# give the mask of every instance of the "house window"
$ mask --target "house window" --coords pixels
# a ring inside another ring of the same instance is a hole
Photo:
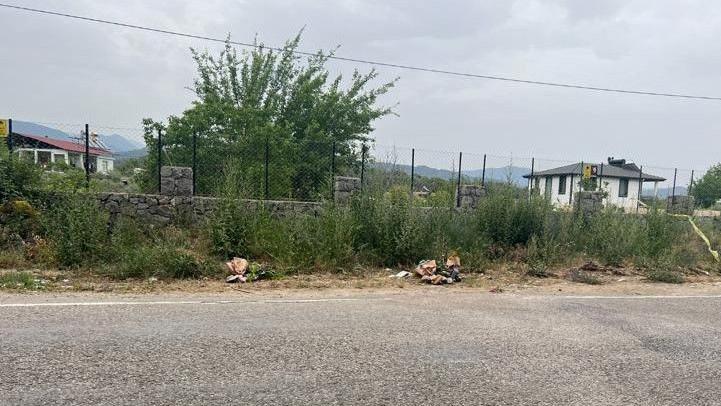
[[[618,196],[621,197],[628,197],[628,192],[629,180],[627,179],[620,179],[619,182],[619,191]]]
[[[534,187],[536,192],[539,193],[540,193],[540,178],[538,177],[537,176],[534,180]]]
[[[560,195],[564,195],[566,192],[567,176],[565,175],[563,175],[559,177],[558,194]]]

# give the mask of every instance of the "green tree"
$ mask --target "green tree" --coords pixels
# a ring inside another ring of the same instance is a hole
[[[721,164],[716,164],[707,171],[701,179],[693,183],[691,193],[699,205],[703,207],[708,207],[712,205],[721,198]]]
[[[374,120],[393,113],[391,108],[376,106],[378,97],[388,92],[394,85],[397,79],[376,87],[369,85],[378,76],[375,70],[365,73],[354,72],[346,87],[341,75],[332,78],[325,66],[331,54],[320,52],[303,59],[295,54],[302,37],[300,33],[280,50],[269,49],[260,44],[251,51],[237,52],[229,42],[217,57],[206,52],[192,51],[198,74],[193,89],[198,98],[182,115],[169,117],[165,126],[150,119],[144,120],[146,144],[150,150],[145,188],[156,187],[156,140],[158,127],[163,129],[164,160],[176,165],[190,165],[193,133],[197,134],[198,188],[203,193],[211,192],[216,185],[222,184],[222,173],[230,165],[242,173],[243,189],[249,196],[263,196],[265,144],[269,143],[271,195],[275,198],[307,199],[329,190],[328,186],[333,144],[335,143],[338,173],[347,171],[358,162],[359,142],[370,140]]]

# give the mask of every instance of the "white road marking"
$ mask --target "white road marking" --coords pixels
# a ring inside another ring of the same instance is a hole
[[[359,298],[328,298],[324,299],[279,299],[257,300],[240,300],[236,301],[232,300],[205,301],[201,300],[193,301],[114,301],[92,302],[54,302],[32,303],[0,303],[0,308],[45,307],[60,307],[83,306],[125,306],[148,305],[189,305],[193,304],[204,305],[245,304],[257,304],[261,303],[274,304],[308,303],[329,302],[342,302],[367,300]]]
[[[571,299],[585,299],[592,300],[605,299],[624,300],[629,299],[633,300],[638,299],[708,299],[721,298],[721,295],[640,295],[636,296],[632,295],[624,296],[605,296],[601,295],[589,296],[577,295],[579,296],[545,296],[550,298]],[[535,297],[541,297],[540,295]]]

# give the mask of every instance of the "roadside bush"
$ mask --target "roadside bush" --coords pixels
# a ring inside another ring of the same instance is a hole
[[[31,198],[39,187],[42,173],[40,169],[34,164],[18,159],[14,159],[10,160],[3,156],[0,160],[0,203],[4,203],[12,198],[23,199]]]
[[[110,257],[110,240],[108,230],[108,223],[109,215],[99,208],[95,200],[88,196],[78,195],[67,195],[46,211],[43,217],[43,229],[48,238],[55,261],[62,267],[73,267],[96,264]]]
[[[36,289],[40,287],[33,275],[27,272],[16,272],[12,271],[14,272],[0,273],[0,288],[15,289],[25,290],[28,289]]]
[[[594,285],[599,285],[603,283],[601,279],[596,276],[584,271],[578,270],[573,270],[568,275],[570,280],[574,282],[587,284]]]
[[[651,271],[647,274],[647,278],[652,281],[657,282],[677,284],[684,283],[685,279],[682,275],[676,272],[660,269],[662,270],[655,270]]]
[[[111,276],[118,279],[155,277],[162,278],[198,278],[204,275],[216,273],[212,262],[202,258],[187,249],[177,248],[165,245],[141,245],[134,249],[123,252],[117,259],[115,264],[108,272]]]
[[[431,230],[428,223],[428,216],[432,215],[433,209],[417,209],[412,207],[407,197],[396,202],[368,197],[362,197],[353,201],[351,209],[353,221],[356,226],[355,245],[357,251],[363,252],[366,260],[388,266],[394,266],[400,264],[412,264],[430,255],[431,247],[434,234],[443,230]]]
[[[476,220],[478,229],[490,242],[507,246],[511,246],[528,243],[533,236],[541,234],[544,230],[545,223],[551,212],[551,207],[544,199],[533,199],[529,201],[525,199],[516,199],[510,189],[499,189],[498,193],[481,200],[479,206],[476,210]]]

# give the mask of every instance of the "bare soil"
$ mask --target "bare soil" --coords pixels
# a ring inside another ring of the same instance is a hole
[[[289,292],[303,291],[332,292],[349,290],[375,292],[432,291],[442,289],[463,292],[478,292],[577,295],[668,295],[721,294],[721,276],[714,274],[707,275],[702,271],[695,272],[687,271],[684,276],[685,282],[681,284],[669,284],[650,281],[639,271],[624,269],[611,269],[580,266],[563,270],[550,272],[548,277],[529,276],[525,271],[510,269],[489,269],[482,273],[463,274],[463,282],[436,286],[424,283],[414,276],[398,279],[390,277],[399,270],[367,270],[357,274],[329,273],[300,274],[287,276],[281,279],[235,284],[226,284],[223,277],[183,280],[158,280],[154,278],[119,281],[85,272],[32,270],[28,272],[34,276],[33,286],[0,286],[0,292],[14,293],[49,292],[57,293],[66,292],[145,293],[215,293],[236,292],[243,294],[277,293],[283,295]],[[570,275],[575,272],[590,275],[597,285],[579,282]],[[13,271],[0,269],[0,276]]]

